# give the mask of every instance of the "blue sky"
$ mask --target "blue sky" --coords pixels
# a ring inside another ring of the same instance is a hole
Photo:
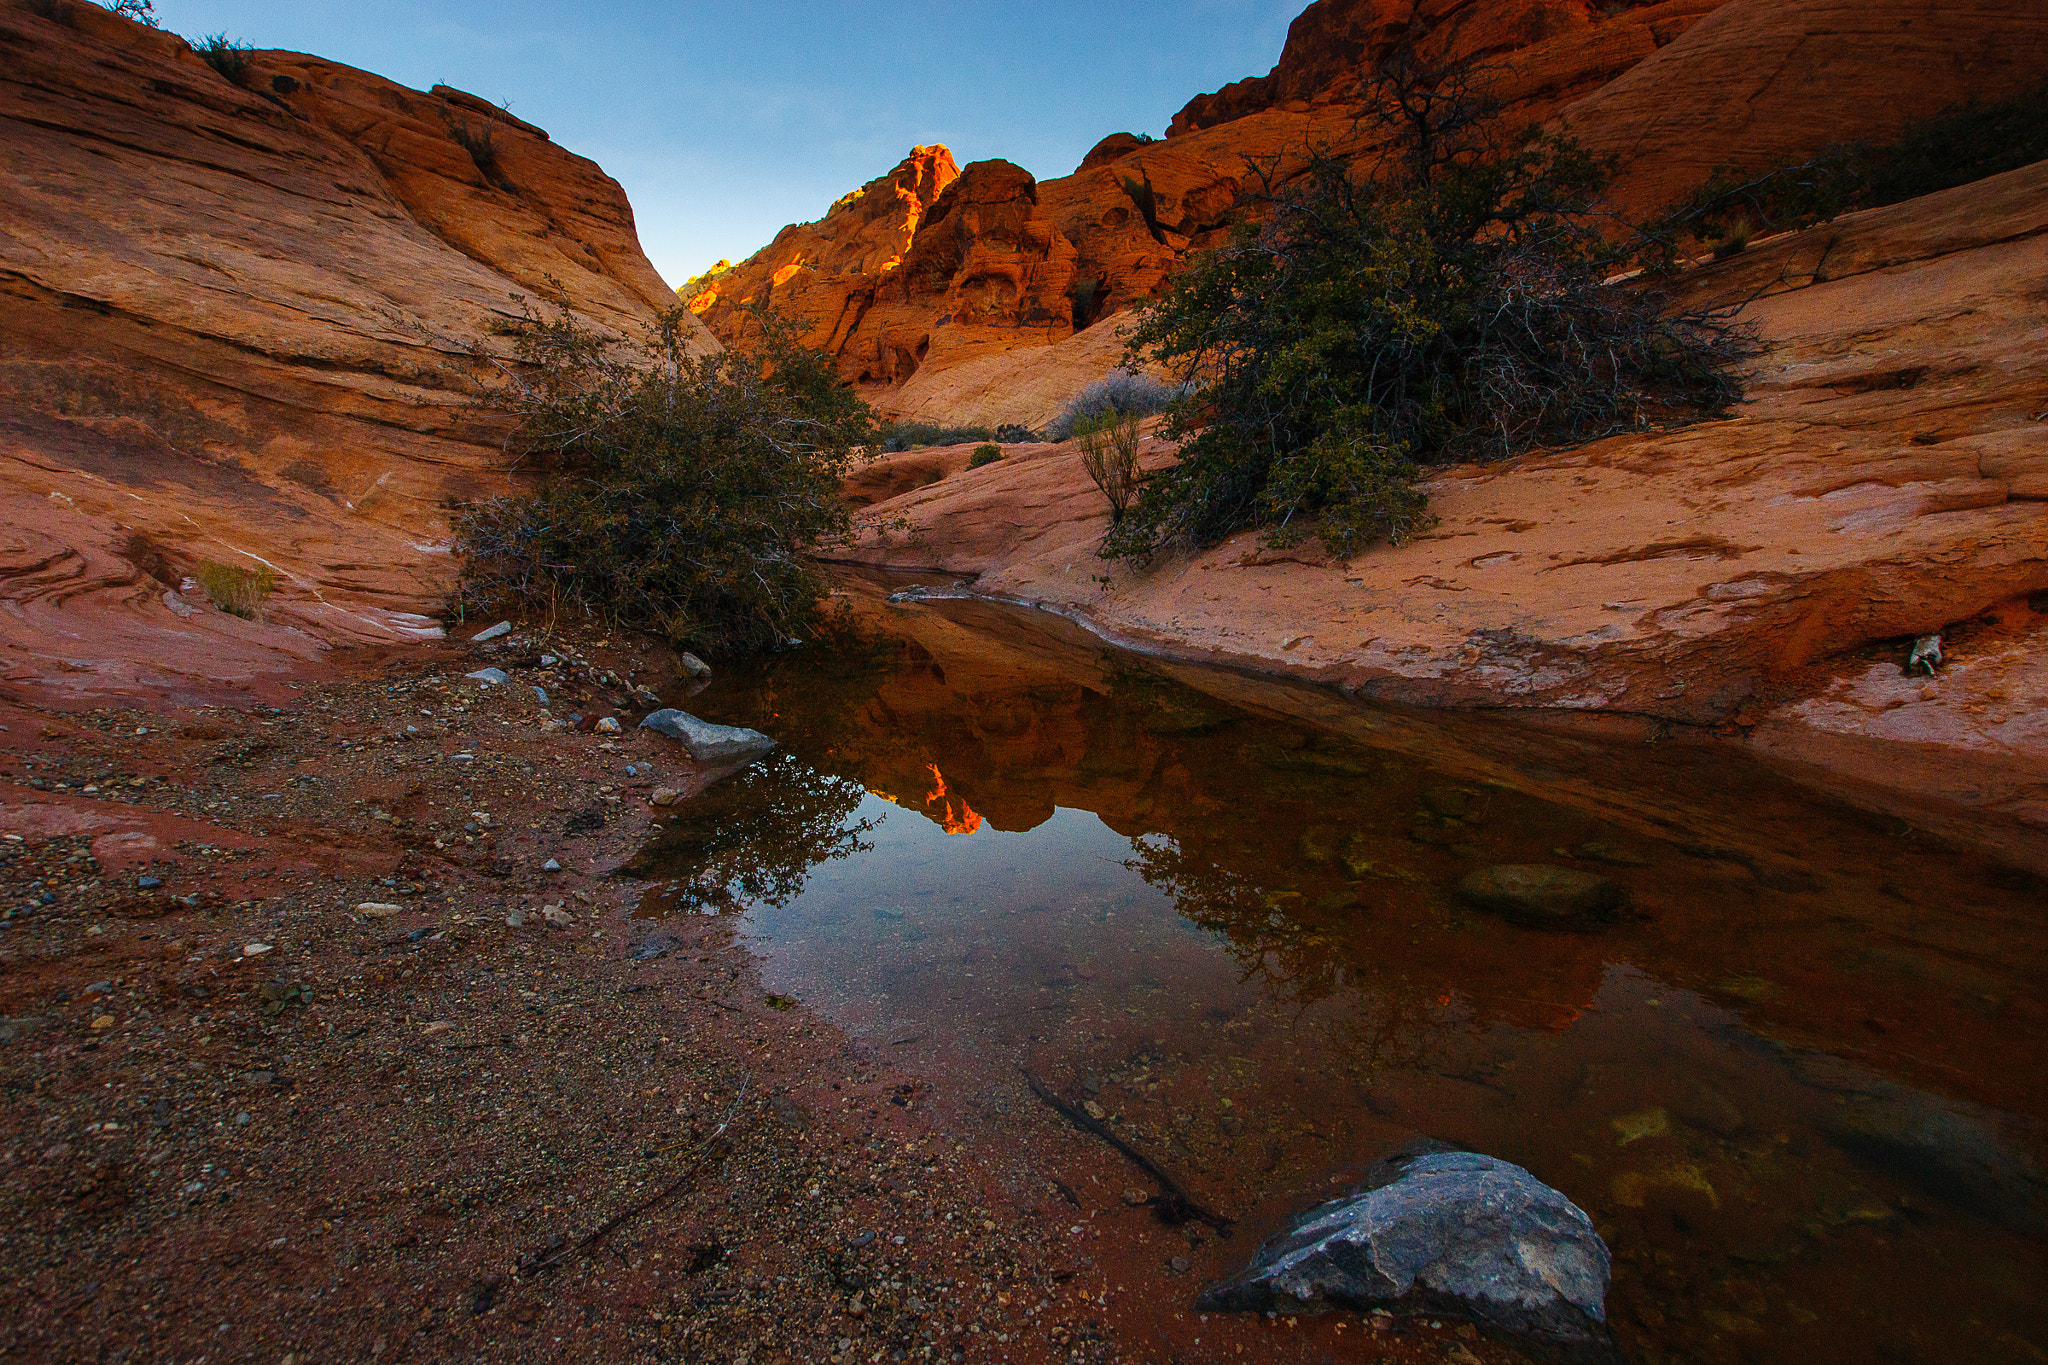
[[[256,46],[314,52],[422,89],[441,81],[502,104],[601,166],[626,186],[649,257],[673,286],[722,257],[739,259],[765,244],[784,223],[817,218],[839,194],[889,169],[916,144],[944,142],[961,162],[1004,156],[1044,179],[1068,174],[1097,139],[1119,129],[1158,134],[1186,99],[1244,76],[1264,74],[1278,59],[1288,24],[1308,0],[1124,0],[1123,4],[1047,2],[757,0],[718,5],[630,0],[594,5],[518,0],[368,0],[280,5],[273,0],[156,0],[163,27],[192,38],[219,31]]]

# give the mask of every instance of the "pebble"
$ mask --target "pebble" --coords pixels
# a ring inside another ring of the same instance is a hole
[[[244,958],[252,958],[264,955],[273,951],[273,945],[259,942],[252,942],[244,945],[243,952]]]
[[[390,903],[364,902],[357,904],[354,908],[357,912],[370,919],[385,919],[397,915],[403,908],[399,905]]]
[[[679,803],[682,799],[682,793],[678,789],[667,787],[656,788],[650,795],[649,800],[651,805],[658,807],[670,807]]]
[[[543,865],[542,871],[553,873],[561,871],[561,865],[555,858],[549,858]]]
[[[712,671],[709,665],[692,653],[683,652],[679,661],[686,674],[693,679],[706,679],[711,675]]]
[[[613,735],[621,734],[623,730],[621,725],[617,718],[612,716],[604,716],[597,721],[595,728],[598,733]]]
[[[146,876],[138,878],[137,885],[139,889],[145,890],[156,889],[162,885],[161,879],[155,877]]]
[[[510,675],[501,669],[491,667],[478,670],[465,675],[465,679],[478,681],[486,686],[506,684],[510,681]]]
[[[522,908],[515,907],[507,912],[505,919],[506,925],[511,928],[523,928],[527,921],[527,912]]]
[[[549,698],[545,689],[538,686],[532,688],[540,706],[545,710],[549,705]]]
[[[544,907],[542,914],[547,923],[557,928],[566,928],[574,923],[574,916],[562,908],[560,903]]]
[[[92,1019],[90,1027],[94,1030],[102,1030],[113,1027],[115,1021],[112,1015],[101,1015]]]
[[[508,621],[502,621],[481,631],[472,637],[473,642],[481,643],[495,640],[509,634],[512,629],[512,624]]]

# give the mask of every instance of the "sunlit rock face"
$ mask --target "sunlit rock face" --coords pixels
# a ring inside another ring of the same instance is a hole
[[[421,615],[443,597],[451,573],[443,499],[506,491],[501,428],[471,406],[490,357],[504,358],[517,295],[565,303],[594,328],[639,335],[674,298],[642,253],[626,196],[599,168],[486,101],[442,86],[427,94],[302,53],[253,52],[237,82],[225,78],[177,37],[63,0],[56,6],[0,5],[0,290],[0,492],[6,596],[15,612],[0,659],[15,684],[62,695],[126,694],[241,677],[338,640],[393,640],[434,630]],[[275,566],[279,589],[256,621],[240,621],[176,591],[202,560]]]
[[[1037,181],[1029,208],[990,216],[986,243],[958,241],[959,223],[930,215],[912,230],[925,278],[874,292],[819,260],[776,286],[778,304],[811,320],[813,341],[839,357],[841,373],[890,413],[943,422],[1029,421],[1049,383],[1069,394],[1119,363],[1121,346],[1072,344],[1153,293],[1191,254],[1223,243],[1235,218],[1257,210],[1252,162],[1268,167],[1281,186],[1299,173],[1311,146],[1362,159],[1377,150],[1358,125],[1362,74],[1399,47],[1432,64],[1477,60],[1509,124],[1552,123],[1619,162],[1613,198],[1626,210],[1644,213],[1685,195],[1721,165],[1752,168],[1807,155],[1834,141],[1887,138],[1906,123],[1967,99],[1996,99],[2036,84],[2048,70],[2048,12],[2019,0],[1671,0],[1596,5],[1577,0],[1320,0],[1297,17],[1275,70],[1190,101],[1158,142],[1119,132],[1103,139],[1071,175]],[[731,274],[756,298],[844,209],[815,225],[792,228]],[[705,317],[729,343],[741,337],[738,326],[714,310]],[[1008,412],[990,397],[1007,389],[1027,395]],[[942,376],[964,366],[973,373],[954,386]]]

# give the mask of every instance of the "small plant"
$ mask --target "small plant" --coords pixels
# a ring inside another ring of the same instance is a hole
[[[1078,436],[1083,467],[1110,505],[1112,527],[1120,523],[1137,494],[1141,481],[1138,459],[1141,420],[1138,416],[1109,414],[1083,424]]]
[[[208,560],[200,563],[195,576],[208,597],[220,610],[245,619],[255,620],[260,607],[276,589],[276,573],[266,565],[251,569]]]
[[[967,468],[975,469],[1003,460],[1002,448],[993,443],[985,443],[976,447],[972,453]]]
[[[232,84],[241,85],[250,70],[252,46],[231,39],[224,33],[217,33],[202,38],[192,46],[199,56],[221,76]]]
[[[1118,370],[1084,388],[1070,400],[1048,426],[1046,435],[1054,441],[1064,441],[1077,436],[1083,426],[1107,416],[1151,416],[1166,411],[1179,393],[1177,389],[1148,375],[1128,370]]]
[[[151,28],[157,28],[161,26],[155,14],[153,0],[105,0],[105,6],[110,12],[143,24]]]
[[[1027,427],[1017,423],[1005,423],[997,426],[993,440],[1006,444],[1026,444],[1040,441],[1040,436]]]
[[[477,169],[490,184],[502,187],[507,184],[500,165],[493,130],[487,121],[475,125],[450,114],[444,122],[450,137],[467,152]]]

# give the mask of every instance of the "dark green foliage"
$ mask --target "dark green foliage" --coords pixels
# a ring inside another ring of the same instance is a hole
[[[795,324],[760,310],[756,354],[686,355],[685,315],[678,306],[638,351],[596,337],[565,310],[550,319],[528,312],[517,346],[519,365],[489,403],[519,420],[511,449],[547,474],[537,495],[469,504],[456,510],[456,546],[465,559],[458,600],[476,608],[512,603],[531,609],[581,608],[611,622],[654,631],[704,652],[722,653],[774,645],[810,625],[826,586],[810,555],[816,543],[850,529],[839,485],[858,452],[873,441],[872,412],[838,383],[828,359],[801,346]]]
[[[1178,276],[1139,316],[1131,352],[1163,364],[1186,386],[1164,434],[1185,440],[1177,466],[1150,475],[1139,502],[1112,529],[1102,553],[1141,556],[1165,545],[1204,546],[1246,526],[1265,525],[1270,544],[1296,543],[1313,525],[1333,553],[1348,554],[1382,538],[1399,542],[1430,523],[1416,471],[1442,461],[1498,457],[1540,445],[1577,442],[1664,417],[1719,410],[1739,392],[1726,367],[1742,348],[1715,317],[1666,318],[1652,294],[1603,284],[1619,260],[1594,218],[1609,169],[1575,143],[1534,128],[1507,131],[1459,73],[1423,75],[1392,65],[1380,71],[1373,97],[1385,152],[1374,165],[1319,154],[1286,191],[1267,190],[1268,218]]]
[[[160,23],[155,14],[153,0],[104,0],[105,7],[112,13],[125,17],[151,28],[161,28]]]
[[[1007,444],[1021,444],[1038,442],[1041,438],[1039,434],[1020,424],[1012,423],[1004,423],[997,427],[994,434],[995,441]]]
[[[505,176],[500,168],[493,130],[488,121],[481,121],[475,125],[453,115],[448,115],[445,126],[451,137],[469,154],[473,163],[488,182],[502,188],[507,187]]]
[[[993,443],[986,443],[976,447],[970,457],[968,468],[973,469],[1000,461],[1003,457],[1000,446]]]
[[[248,73],[251,63],[251,45],[230,39],[224,32],[204,37],[192,45],[203,60],[225,79],[236,85],[242,84]]]
[[[1687,242],[1709,246],[1718,257],[1738,253],[1753,236],[1812,225],[1851,210],[1884,206],[1972,182],[2048,158],[2048,83],[2031,92],[2000,102],[1960,105],[1906,127],[1892,144],[1877,146],[1862,142],[1830,145],[1808,160],[1743,175],[1723,166],[1688,199],[1670,208],[1649,231],[1664,245],[1664,264],[1677,260]]]
[[[927,422],[911,422],[898,420],[886,423],[880,429],[880,444],[884,451],[894,453],[927,446],[946,446],[988,441],[998,434],[985,426],[948,426]]]

